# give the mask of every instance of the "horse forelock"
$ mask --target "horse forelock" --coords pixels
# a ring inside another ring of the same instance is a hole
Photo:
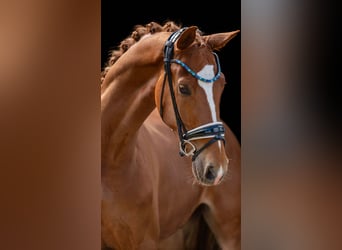
[[[117,60],[133,45],[145,38],[159,32],[174,32],[180,29],[182,26],[173,21],[166,21],[163,25],[156,22],[151,22],[145,25],[135,25],[133,30],[130,35],[120,42],[119,46],[109,52],[109,58],[105,64],[105,66],[101,73],[101,83],[102,83],[106,75],[110,69],[112,65],[114,65]]]

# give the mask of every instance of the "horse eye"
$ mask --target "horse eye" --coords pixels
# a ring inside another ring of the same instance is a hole
[[[183,84],[179,84],[179,92],[184,95],[191,95],[191,92],[187,85]]]

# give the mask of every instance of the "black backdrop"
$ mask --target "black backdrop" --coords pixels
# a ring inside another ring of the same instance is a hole
[[[172,20],[184,26],[197,25],[205,34],[230,31],[241,29],[241,1],[226,1],[223,6],[218,5],[216,1],[208,2],[204,5],[199,2],[195,3],[178,1],[176,2],[159,2],[159,4],[154,4],[144,1],[138,2],[106,0],[102,0],[101,5],[101,58],[102,68],[108,57],[109,50],[114,48],[125,38],[130,34],[136,24],[146,24],[152,21],[163,23],[168,20]],[[236,135],[239,141],[241,141],[241,87],[240,83],[241,79],[241,33],[228,43],[222,50],[218,52],[222,70],[226,77],[227,83],[222,97],[221,106],[221,118],[226,122]]]

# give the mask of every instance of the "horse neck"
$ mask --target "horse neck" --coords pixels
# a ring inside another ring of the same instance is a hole
[[[163,43],[163,39],[152,39],[146,38],[131,47],[126,53],[122,55],[109,71],[101,87],[101,127],[102,149],[102,159],[106,158],[109,149],[111,155],[120,154],[122,150],[133,150],[134,141],[136,137],[136,133],[144,121],[155,107],[154,96],[154,91],[155,85],[163,69],[163,57],[162,53]],[[124,149],[122,145],[127,145]]]

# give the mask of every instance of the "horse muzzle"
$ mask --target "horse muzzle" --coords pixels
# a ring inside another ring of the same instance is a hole
[[[192,168],[193,174],[197,182],[201,185],[208,186],[212,186],[220,184],[224,178],[228,170],[229,161],[225,153],[225,151],[221,152],[213,148],[214,149],[204,152],[195,159],[192,164]],[[217,142],[220,143],[222,142]]]

